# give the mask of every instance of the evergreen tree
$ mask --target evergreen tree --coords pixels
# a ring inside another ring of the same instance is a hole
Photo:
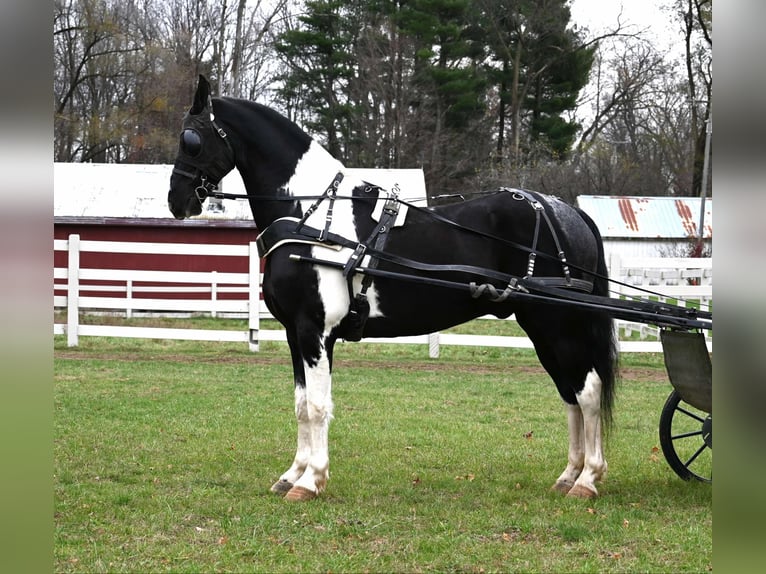
[[[348,97],[348,85],[355,75],[356,61],[353,49],[359,28],[354,13],[355,4],[338,0],[307,0],[302,14],[298,17],[301,27],[285,31],[277,40],[276,49],[283,57],[289,70],[281,76],[282,86],[277,92],[293,118],[302,122],[309,131],[326,136],[326,146],[329,152],[340,159],[345,159],[346,151],[345,145],[351,134],[350,125],[354,112]]]
[[[567,157],[580,127],[577,123],[566,120],[562,114],[575,108],[579,93],[587,83],[594,56],[595,48],[578,48],[579,40],[574,32],[568,29],[570,10],[566,2],[561,0],[553,0],[544,12],[536,11],[530,21],[530,28],[527,54],[531,59],[527,62],[523,56],[521,61],[526,64],[527,72],[532,74],[532,81],[523,106],[531,115],[528,131],[533,156],[563,159]]]
[[[584,50],[576,33],[567,28],[571,16],[567,0],[481,0],[481,17],[488,32],[487,41],[490,57],[488,61],[488,75],[498,93],[496,153],[498,161],[507,156],[514,165],[520,166],[528,156],[522,154],[534,148],[536,157],[543,152],[553,158],[565,158],[573,142],[579,126],[564,119],[563,113],[574,108],[579,91],[586,85],[592,63],[594,48]]]
[[[531,111],[532,115],[529,132],[531,141],[542,143],[542,148],[549,157],[560,160],[568,157],[580,127],[579,123],[564,119],[563,113],[574,109],[581,89],[586,85],[594,53],[589,50],[577,50],[567,55],[549,69],[547,73],[539,78],[535,86],[534,94],[528,97],[527,106]]]
[[[461,185],[460,179],[473,170],[477,160],[472,152],[478,151],[476,147],[466,145],[466,132],[474,128],[481,120],[485,111],[486,81],[481,64],[484,52],[484,44],[471,20],[473,2],[469,0],[415,0],[401,4],[397,22],[401,31],[412,39],[414,47],[412,65],[412,86],[408,101],[414,117],[411,124],[423,150],[420,155],[430,186],[437,193],[443,193]]]

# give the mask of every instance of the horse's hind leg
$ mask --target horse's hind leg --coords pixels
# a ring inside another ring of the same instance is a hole
[[[571,490],[582,471],[584,466],[585,452],[583,441],[583,418],[581,409],[578,404],[572,405],[566,403],[568,422],[569,445],[568,456],[568,464],[551,489],[566,494]]]
[[[592,353],[598,346],[589,335],[589,331],[582,328],[583,322],[573,320],[577,317],[560,314],[547,320],[542,312],[533,315],[517,312],[518,322],[534,342],[538,358],[555,383],[561,397],[566,404],[569,439],[568,459],[566,467],[551,489],[573,496],[588,498],[597,496],[596,482],[602,479],[606,471],[607,465],[603,455],[601,413],[602,382],[593,365],[598,360]]]
[[[598,493],[594,483],[601,480],[607,472],[607,464],[603,454],[601,408],[601,396],[602,382],[595,370],[591,370],[586,377],[584,387],[577,395],[578,406],[582,413],[582,434],[584,446],[584,467],[573,487],[569,490],[568,495],[583,498],[591,498],[597,496]]]
[[[594,369],[587,374],[582,390],[575,394],[576,404],[566,403],[569,438],[568,464],[553,486],[553,490],[580,498],[591,498],[599,495],[595,483],[603,479],[607,469],[607,464],[603,454],[601,411],[601,381]]]

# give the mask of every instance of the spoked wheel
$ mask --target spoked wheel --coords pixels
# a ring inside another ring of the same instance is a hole
[[[685,402],[675,389],[669,396],[664,406],[660,417],[659,434],[661,448],[668,463],[678,476],[685,480],[695,479],[703,482],[712,483],[712,414],[699,410]]]

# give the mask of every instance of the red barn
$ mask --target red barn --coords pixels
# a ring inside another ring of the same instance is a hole
[[[246,245],[255,240],[257,233],[247,200],[208,200],[202,214],[192,219],[175,220],[167,208],[168,187],[172,165],[54,163],[54,239],[66,239],[73,234],[78,234],[82,240],[163,243]],[[175,256],[155,254],[115,254],[83,252],[80,261],[81,268],[128,269],[178,271],[208,271],[248,273],[248,260],[240,257],[194,256]],[[422,170],[355,170],[348,170],[388,188],[398,183],[403,199],[425,201],[425,184]],[[230,193],[246,193],[239,174],[236,170],[223,179],[222,189]],[[54,255],[54,267],[66,267],[67,252],[56,251]]]

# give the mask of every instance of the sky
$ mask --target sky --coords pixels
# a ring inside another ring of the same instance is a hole
[[[571,7],[572,20],[582,27],[590,28],[592,35],[615,26],[622,10],[621,23],[634,25],[629,31],[637,31],[648,28],[647,35],[656,43],[657,47],[669,48],[678,46],[682,39],[678,26],[666,8],[673,0],[572,0]]]

